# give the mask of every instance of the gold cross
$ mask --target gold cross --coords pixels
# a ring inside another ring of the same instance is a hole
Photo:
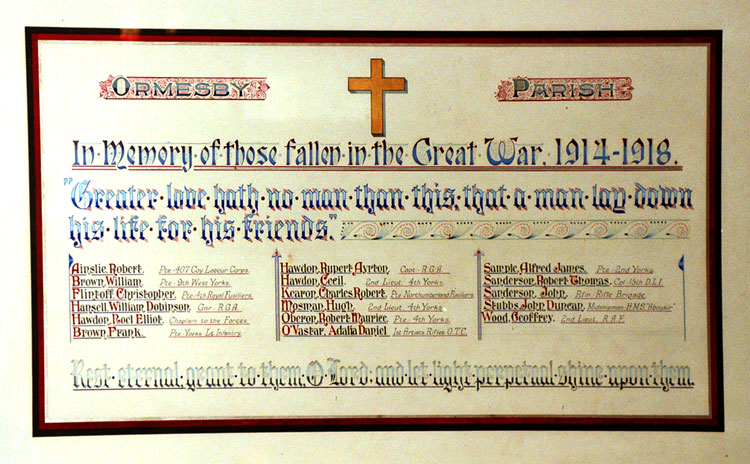
[[[371,102],[371,129],[372,135],[380,136],[384,135],[384,113],[383,109],[384,105],[384,92],[389,91],[401,91],[405,90],[406,79],[402,77],[397,77],[383,78],[383,72],[384,60],[378,58],[370,60],[370,77],[348,77],[348,91],[369,91]]]

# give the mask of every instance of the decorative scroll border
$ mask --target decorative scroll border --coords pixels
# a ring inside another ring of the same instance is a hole
[[[343,221],[341,240],[509,240],[548,239],[557,240],[580,239],[685,239],[689,237],[690,231],[689,220],[635,220],[537,220],[533,221],[505,220],[471,220],[455,221],[451,220]]]

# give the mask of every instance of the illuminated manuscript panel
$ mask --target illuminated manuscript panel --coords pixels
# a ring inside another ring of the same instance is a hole
[[[34,244],[35,421],[37,434],[193,430],[523,428],[722,429],[718,222],[720,34],[711,32],[627,33],[348,33],[28,29],[29,112]]]

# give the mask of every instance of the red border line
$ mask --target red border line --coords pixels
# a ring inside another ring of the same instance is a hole
[[[399,31],[309,31],[289,30],[283,31],[199,30],[108,29],[86,28],[28,28],[38,40],[169,42],[287,44],[295,45],[348,44],[429,45],[503,45],[507,46],[530,45],[578,45],[582,44],[613,45],[631,45],[635,44],[652,45],[686,45],[715,43],[717,31],[663,31],[546,31],[524,32],[487,32],[465,31],[440,32],[430,31],[411,32]]]

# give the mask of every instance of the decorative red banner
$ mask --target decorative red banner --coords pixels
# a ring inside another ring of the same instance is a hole
[[[519,76],[501,82],[495,95],[498,101],[581,101],[592,100],[597,101],[608,100],[619,101],[632,99],[632,83],[630,77],[576,77],[554,78],[532,78]]]
[[[267,90],[271,87],[265,82],[265,78],[250,78],[234,77],[230,78],[214,77],[138,77],[114,76],[110,75],[107,80],[100,82],[100,97],[107,99],[146,100],[265,100]]]

